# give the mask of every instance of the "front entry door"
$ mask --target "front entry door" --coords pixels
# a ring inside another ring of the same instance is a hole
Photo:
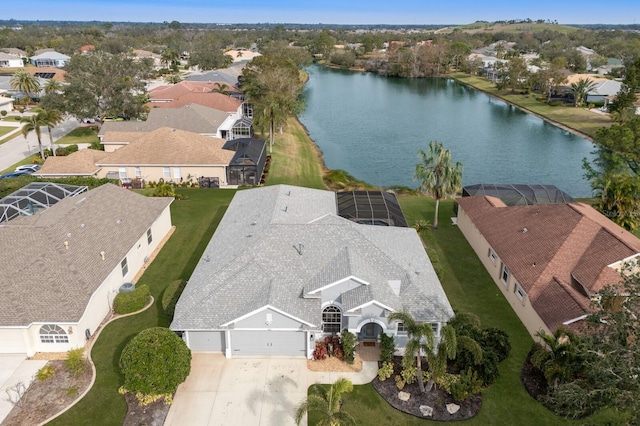
[[[377,340],[380,335],[382,330],[381,326],[376,323],[368,323],[362,328],[361,333],[363,339],[366,339]]]

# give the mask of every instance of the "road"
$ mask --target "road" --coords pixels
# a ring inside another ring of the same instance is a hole
[[[0,170],[6,169],[30,155],[38,152],[38,145],[37,138],[34,132],[30,132],[26,140],[19,130],[13,139],[0,145]],[[75,118],[68,118],[52,129],[52,133],[54,141],[59,139],[77,127],[79,123]],[[48,131],[47,127],[41,127],[41,140],[44,148],[50,147],[50,143]],[[0,126],[14,126],[18,127],[19,123],[9,122],[0,122]]]

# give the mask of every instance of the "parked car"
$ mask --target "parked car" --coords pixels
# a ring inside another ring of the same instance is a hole
[[[30,174],[35,172],[41,169],[40,165],[34,164],[30,165],[26,165],[18,166],[15,170],[15,172],[18,172],[25,171]]]
[[[83,118],[81,121],[82,123],[87,124],[95,124],[95,122],[96,122],[94,118]]]
[[[18,177],[24,175],[29,175],[34,172],[25,171],[27,170],[24,170],[20,171],[16,171],[4,174],[5,175],[0,175],[0,179]]]

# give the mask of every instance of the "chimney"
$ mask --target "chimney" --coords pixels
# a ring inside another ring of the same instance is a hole
[[[68,241],[64,241],[64,245],[66,250],[70,249],[69,248],[69,243]]]
[[[101,251],[100,254],[102,260],[104,261],[105,259],[105,252],[103,251]]]

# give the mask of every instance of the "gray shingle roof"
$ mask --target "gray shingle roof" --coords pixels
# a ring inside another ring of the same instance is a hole
[[[283,185],[241,191],[237,193],[205,251],[177,305],[172,328],[176,330],[215,329],[268,304],[318,327],[321,321],[321,301],[317,298],[304,298],[304,293],[352,276],[370,284],[363,289],[346,293],[347,303],[356,307],[373,300],[397,310],[407,310],[419,320],[430,321],[449,320],[453,312],[417,234],[414,229],[363,225],[336,216],[335,194],[331,192]],[[401,280],[400,296],[396,296],[389,285],[389,280]]]
[[[106,184],[76,197],[65,198],[49,209],[31,216],[19,217],[0,227],[0,260],[3,297],[0,298],[0,326],[25,326],[35,322],[74,322],[79,320],[84,312],[91,296],[160,214],[172,202],[172,198],[148,198],[110,184]],[[100,251],[105,251],[106,259],[101,261]],[[65,250],[64,241],[69,242],[69,248]]]

